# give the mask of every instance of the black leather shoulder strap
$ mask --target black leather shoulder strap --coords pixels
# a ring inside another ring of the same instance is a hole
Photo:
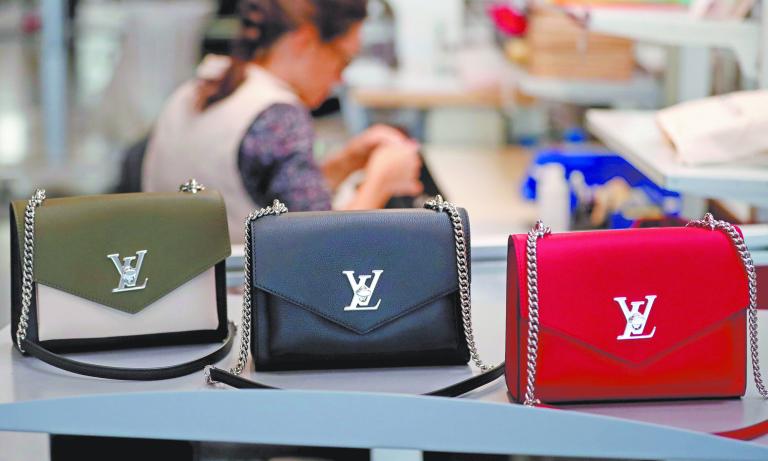
[[[495,380],[504,376],[505,368],[505,362],[503,362],[485,372],[444,388],[440,389],[424,394],[430,396],[457,397],[490,383]]]
[[[504,375],[505,363],[502,363],[485,372],[449,386],[428,393],[422,394],[428,396],[457,397],[491,382]],[[208,371],[211,381],[218,382],[240,389],[282,389],[272,386],[243,378],[216,367],[208,367]]]
[[[207,365],[214,363],[224,358],[231,350],[236,330],[233,323],[229,321],[228,334],[222,346],[206,356],[184,363],[165,367],[147,368],[127,368],[106,366],[76,361],[54,353],[35,343],[24,339],[23,347],[28,354],[52,366],[74,373],[94,377],[121,380],[148,381],[169,379],[187,375],[202,369]]]

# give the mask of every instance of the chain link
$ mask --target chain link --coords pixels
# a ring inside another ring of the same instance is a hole
[[[690,226],[722,231],[728,236],[739,254],[741,260],[747,274],[749,299],[748,314],[748,324],[751,359],[755,384],[762,398],[768,398],[768,391],[764,384],[760,368],[758,350],[757,286],[755,267],[749,251],[742,236],[735,227],[728,222],[714,219],[711,213],[706,213],[703,219],[690,221],[686,227]],[[536,362],[538,350],[539,311],[538,300],[538,275],[536,259],[537,240],[550,233],[550,228],[544,227],[540,220],[528,234],[527,247],[527,286],[529,305],[528,351],[527,355],[528,375],[526,392],[524,404],[530,406],[540,403],[535,397],[535,384]]]
[[[24,353],[22,343],[26,339],[28,326],[33,286],[34,268],[34,225],[36,208],[42,205],[46,197],[45,189],[36,189],[34,193],[26,205],[24,219],[24,240],[23,257],[22,280],[22,307],[16,334],[16,343],[19,350]]]
[[[747,275],[749,297],[748,316],[748,325],[751,360],[755,385],[763,398],[768,398],[768,391],[765,387],[760,369],[758,343],[758,322],[757,299],[757,282],[755,266],[750,253],[741,235],[735,227],[728,222],[714,219],[711,213],[706,213],[703,219],[689,222],[687,226],[706,228],[712,230],[719,230],[725,233],[730,239],[739,254]]]
[[[454,231],[456,254],[458,280],[463,327],[465,338],[473,363],[483,372],[487,371],[493,367],[486,364],[480,358],[474,338],[471,316],[471,304],[470,283],[467,256],[467,249],[462,220],[456,206],[450,202],[443,200],[442,196],[438,195],[434,199],[425,203],[425,208],[434,210],[438,212],[445,212],[449,215]]]
[[[235,375],[240,375],[245,368],[248,359],[250,342],[252,309],[251,292],[251,243],[252,237],[251,224],[256,220],[266,216],[272,215],[277,216],[288,211],[287,207],[283,203],[275,199],[272,205],[255,211],[249,214],[245,221],[244,277],[245,275],[243,294],[240,346],[237,364],[228,371]],[[210,367],[206,367],[205,374],[207,384],[214,384],[215,382],[210,375]]]
[[[529,231],[526,246],[527,272],[527,286],[529,313],[527,344],[527,381],[524,405],[529,406],[537,405],[541,402],[535,398],[535,387],[536,369],[538,349],[539,321],[538,281],[537,258],[537,240],[551,233],[551,228],[544,226],[543,221],[537,221],[534,227]]]

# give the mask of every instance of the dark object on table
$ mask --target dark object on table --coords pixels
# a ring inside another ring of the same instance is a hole
[[[434,197],[437,195],[442,195],[446,200],[450,200],[450,197],[445,197],[438,187],[428,167],[424,162],[422,154],[422,165],[419,179],[425,187],[421,197],[408,197],[410,196],[392,197],[384,207],[390,209],[397,208],[417,208],[422,206],[420,199],[424,197]]]
[[[149,140],[149,137],[147,136],[129,147],[126,151],[122,162],[119,181],[113,193],[123,193],[140,192],[142,189],[141,178],[142,180],[142,168],[144,157]]]
[[[687,220],[676,217],[671,216],[658,219],[639,219],[633,223],[632,228],[644,228],[667,227],[684,227],[688,222]]]

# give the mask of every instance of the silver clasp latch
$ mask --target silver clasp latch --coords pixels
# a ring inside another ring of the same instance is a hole
[[[181,192],[190,193],[194,194],[198,192],[203,191],[206,189],[204,185],[198,182],[193,178],[180,185],[179,190]]]
[[[439,212],[443,212],[447,207],[450,204],[444,200],[442,196],[438,194],[434,198],[430,200],[425,203],[425,208],[431,209]]]
[[[538,220],[535,224],[531,231],[532,234],[538,238],[541,238],[547,235],[551,234],[551,227],[544,225],[543,221]]]

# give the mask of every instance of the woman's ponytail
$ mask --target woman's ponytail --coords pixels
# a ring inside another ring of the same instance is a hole
[[[197,101],[196,105],[199,110],[204,110],[213,104],[225,98],[233,93],[245,79],[245,70],[247,63],[242,59],[234,55],[230,61],[229,66],[220,78],[214,79],[203,78],[198,81],[197,94]]]

